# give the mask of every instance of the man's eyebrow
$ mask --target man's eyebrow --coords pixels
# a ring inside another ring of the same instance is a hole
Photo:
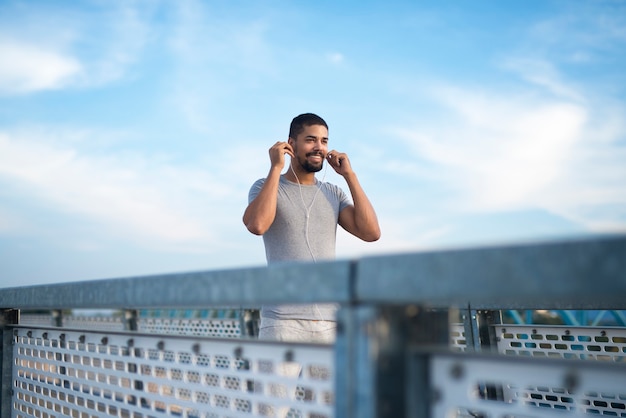
[[[304,138],[309,138],[316,139],[318,138],[314,135],[308,135]],[[321,137],[321,139],[325,139],[327,140],[330,138],[326,137]]]

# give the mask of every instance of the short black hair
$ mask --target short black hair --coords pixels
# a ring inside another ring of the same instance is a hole
[[[317,115],[312,113],[305,113],[295,117],[292,121],[290,126],[289,135],[290,138],[296,139],[299,134],[303,131],[305,126],[317,125],[321,125],[327,128],[328,130],[328,126],[324,119]]]

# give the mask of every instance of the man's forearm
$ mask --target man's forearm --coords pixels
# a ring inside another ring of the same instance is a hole
[[[354,204],[354,221],[358,236],[367,241],[375,241],[380,238],[381,232],[376,213],[370,201],[362,187],[355,173],[352,172],[344,176],[350,191]]]

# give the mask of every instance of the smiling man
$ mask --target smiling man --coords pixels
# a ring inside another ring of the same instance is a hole
[[[268,263],[303,261],[313,262],[335,258],[335,249],[337,225],[364,241],[376,241],[380,236],[380,229],[375,211],[361,186],[346,154],[334,150],[328,151],[328,126],[322,118],[314,114],[307,113],[295,117],[291,123],[288,141],[275,143],[269,150],[271,167],[267,177],[256,181],[250,189],[248,206],[245,211],[243,221],[249,231],[263,237]],[[333,304],[294,305],[264,305],[261,311],[260,338],[284,341],[333,342],[335,337],[335,315],[337,307]],[[317,179],[315,174],[323,168],[325,161],[338,173],[345,178],[351,197],[337,186]],[[281,174],[286,162],[285,154],[291,156],[291,163],[285,174]]]

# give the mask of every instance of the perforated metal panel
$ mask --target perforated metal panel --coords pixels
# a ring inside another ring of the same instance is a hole
[[[138,331],[145,333],[176,335],[200,336],[230,338],[238,338],[242,336],[240,319],[235,317],[225,318],[172,318],[155,316],[138,318],[137,323]],[[117,316],[94,314],[96,315],[68,315],[63,317],[63,328],[69,328],[108,331],[123,331],[125,327],[122,317]],[[29,326],[51,326],[54,318],[48,314],[28,314],[21,316],[20,323]]]
[[[240,319],[188,319],[176,318],[172,319],[164,318],[141,318],[138,322],[138,330],[141,332],[150,333],[178,335],[206,336],[228,338],[237,338],[241,336]]]
[[[123,319],[119,317],[103,316],[90,316],[83,315],[79,316],[68,316],[63,318],[63,327],[72,328],[107,331],[120,331],[124,330],[124,324]]]
[[[509,325],[495,327],[498,338],[498,351],[505,354],[529,357],[560,358],[567,359],[604,361],[622,363],[626,362],[626,329],[620,328],[530,326]],[[560,410],[570,410],[574,407],[571,393],[562,386],[551,386],[544,382],[534,387],[520,388],[511,384],[504,388],[503,395],[506,400],[522,399],[529,404]],[[621,393],[596,391],[587,393],[583,400],[586,410],[594,414],[626,417],[626,385]]]
[[[592,415],[626,417],[626,370],[623,365],[593,364],[586,362],[571,362],[569,366],[563,364],[564,360],[552,361],[504,356],[486,358],[467,356],[443,356],[436,356],[431,362],[432,387],[435,394],[431,416],[453,418],[470,417],[493,418],[525,418],[582,417]]]
[[[498,338],[498,351],[505,354],[529,356],[534,357],[545,357],[590,360],[599,360],[619,362],[626,362],[626,328],[573,327],[529,326],[509,325],[505,326],[497,326],[496,331]]]
[[[498,352],[502,354],[527,357],[590,360],[626,363],[626,328],[606,327],[578,327],[526,325],[497,325],[495,329],[498,340]],[[572,393],[561,385],[553,386],[543,381],[534,386],[520,386],[516,376],[511,376],[506,384],[491,385],[489,390],[500,396],[500,401],[507,403],[522,403],[558,411],[575,409]],[[587,413],[599,415],[626,417],[626,386],[622,392],[589,391],[580,400],[579,411],[582,405]],[[459,351],[464,351],[465,343],[464,332],[461,324],[451,324],[451,347]],[[476,383],[472,390],[475,394],[481,389],[485,391],[488,386],[487,382]],[[453,417],[474,417],[470,411],[459,409]]]
[[[24,313],[20,313],[20,323],[25,325],[36,326],[40,325],[45,326],[50,326],[52,323],[52,314],[42,314]]]
[[[124,323],[122,318],[118,316],[100,314],[99,313],[88,315],[66,315],[62,317],[62,323],[63,327],[70,328],[86,329],[108,331],[120,331],[124,330]],[[46,327],[54,325],[55,319],[51,313],[45,314],[22,313],[20,316],[20,324],[27,326],[41,326]]]
[[[332,346],[281,344],[257,341],[153,336],[124,333],[77,332],[60,329],[19,328],[14,329],[13,402],[13,417],[98,417],[102,416],[125,417],[190,417],[205,418],[265,416],[271,417],[289,413],[293,416],[316,418],[331,417],[333,408]]]
[[[450,323],[450,346],[453,350],[458,351],[465,351],[467,347],[466,337],[465,336],[464,325],[460,323]]]
[[[497,351],[503,354],[536,357],[558,358],[626,362],[626,328],[620,327],[579,327],[528,325],[499,325],[494,326],[497,337]],[[453,323],[450,327],[451,347],[458,351],[465,351],[466,341],[463,324]]]

